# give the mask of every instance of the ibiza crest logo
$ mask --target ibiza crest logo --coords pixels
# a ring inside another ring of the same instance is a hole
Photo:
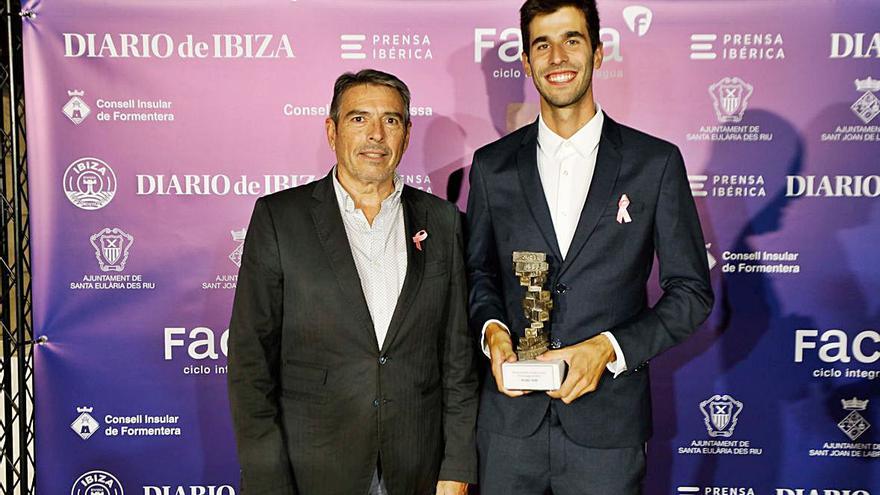
[[[861,80],[855,79],[856,91],[863,92],[862,96],[850,107],[855,114],[867,125],[880,113],[880,100],[875,94],[880,88],[880,81],[869,77]]]
[[[124,491],[122,485],[116,477],[110,473],[99,470],[94,470],[83,474],[76,480],[71,490],[71,495],[124,495]]]
[[[846,417],[838,423],[838,427],[842,431],[853,441],[859,438],[872,425],[857,411],[866,411],[869,400],[860,400],[854,397],[852,399],[846,400],[841,400],[844,411],[850,411]]]
[[[92,407],[78,407],[77,411],[79,415],[70,425],[73,431],[84,440],[90,438],[98,429],[101,425],[89,414],[94,411]]]
[[[82,98],[84,96],[84,92],[79,90],[70,90],[67,92],[70,98],[66,104],[62,107],[62,111],[74,124],[79,125],[92,111]]]
[[[246,236],[247,228],[242,228],[244,229],[230,231],[232,236],[233,241],[238,243],[234,250],[227,257],[240,269],[243,252],[243,246]]]
[[[720,123],[737,123],[741,121],[748,105],[748,101],[753,92],[753,86],[747,83],[738,77],[726,77],[708,87],[711,97],[712,97],[717,118]]]
[[[95,250],[95,255],[98,261],[100,269],[105,272],[112,271],[120,272],[124,270],[129,254],[129,250],[134,242],[134,237],[118,228],[104,228],[99,232],[91,236],[90,241]]]
[[[96,210],[108,205],[115,195],[117,186],[116,176],[111,167],[105,162],[97,158],[88,157],[78,159],[71,163],[66,170],[63,179],[63,187],[68,198],[75,206],[87,210]]]
[[[722,437],[726,438],[732,436],[737,423],[737,418],[743,408],[743,404],[729,395],[715,395],[700,403],[700,409],[704,417],[704,422],[710,437]]]

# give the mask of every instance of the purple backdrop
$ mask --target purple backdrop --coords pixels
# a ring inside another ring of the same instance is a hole
[[[408,183],[465,205],[467,166],[475,149],[536,117],[537,95],[518,64],[519,34],[516,7],[511,1],[267,1],[26,1],[37,16],[24,22],[35,333],[50,340],[36,349],[37,481],[41,493],[85,495],[92,486],[113,493],[233,495],[238,477],[225,386],[225,340],[243,233],[256,196],[320,178],[332,165],[323,126],[335,77],[345,70],[373,67],[393,72],[411,85],[415,134],[400,169]],[[689,341],[655,360],[653,368],[656,433],[649,448],[648,493],[740,495],[880,494],[880,334],[876,331],[880,307],[880,176],[876,175],[880,135],[880,3],[869,1],[719,1],[600,1],[606,59],[595,79],[597,99],[613,118],[674,142],[682,148],[705,232],[717,303],[709,322]]]

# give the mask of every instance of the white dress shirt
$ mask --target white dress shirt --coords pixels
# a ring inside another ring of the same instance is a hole
[[[401,194],[403,189],[403,182],[398,174],[393,177],[395,191],[381,203],[380,209],[371,226],[361,209],[357,209],[353,199],[337,180],[335,167],[333,173],[333,183],[343,222],[364,295],[373,323],[379,349],[382,348],[405,278],[407,267],[407,250]]]
[[[568,139],[561,137],[548,127],[540,115],[538,123],[538,133],[537,166],[561,255],[565,259],[572,241],[590,188],[596,165],[598,150],[604,118],[601,108],[597,102],[595,115]],[[615,377],[626,370],[626,362],[622,351],[616,338],[608,331],[601,333],[609,339],[616,354],[617,360],[608,364],[607,369],[613,373]],[[506,325],[497,320],[489,320],[484,325],[482,331],[482,345],[484,353],[489,356],[488,347],[485,341],[485,332],[489,323],[497,323],[509,331]]]

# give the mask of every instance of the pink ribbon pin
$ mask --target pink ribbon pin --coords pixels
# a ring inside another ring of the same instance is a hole
[[[616,219],[618,223],[629,223],[633,221],[627,209],[630,204],[630,201],[626,194],[623,194],[620,199],[618,203],[618,208],[619,208]]]
[[[415,244],[416,249],[420,251],[422,250],[421,242],[425,240],[428,236],[428,233],[424,230],[419,230],[412,238],[412,240]]]

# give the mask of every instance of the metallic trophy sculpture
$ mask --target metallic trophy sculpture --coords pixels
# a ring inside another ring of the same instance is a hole
[[[513,390],[554,390],[560,388],[565,372],[565,363],[561,360],[539,361],[534,359],[548,350],[549,342],[548,332],[544,328],[545,322],[549,321],[553,304],[549,290],[544,290],[543,286],[546,282],[549,268],[545,253],[518,251],[513,253],[514,270],[521,286],[526,287],[526,293],[523,299],[523,309],[526,318],[530,323],[524,332],[524,336],[519,338],[517,349],[518,362],[502,364],[502,378],[505,388]]]
[[[519,279],[520,285],[526,287],[526,294],[523,299],[523,307],[525,316],[530,322],[530,326],[525,329],[525,335],[519,339],[517,347],[517,355],[519,360],[531,360],[548,350],[549,341],[547,333],[544,329],[544,322],[549,321],[549,315],[553,305],[549,290],[543,290],[543,286],[546,281],[549,266],[544,253],[526,252],[513,252],[513,260],[515,273]]]

